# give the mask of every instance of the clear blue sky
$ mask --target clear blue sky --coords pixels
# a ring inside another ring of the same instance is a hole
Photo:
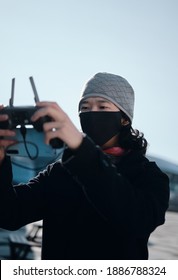
[[[41,100],[53,100],[59,103],[79,128],[77,109],[80,94],[84,84],[89,78],[99,71],[115,73],[124,77],[130,82],[136,93],[135,113],[133,127],[143,131],[149,143],[148,153],[173,161],[178,163],[178,127],[177,123],[178,91],[178,0],[63,0],[0,0],[0,103],[8,104],[10,95],[11,79],[16,77],[15,105],[34,105],[32,92],[28,77],[33,75]]]

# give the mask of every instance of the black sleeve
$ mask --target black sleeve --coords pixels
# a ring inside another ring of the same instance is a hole
[[[157,168],[147,161],[145,165],[138,170],[134,180],[130,180],[129,176],[125,174],[119,173],[117,168],[112,163],[108,156],[104,154],[100,148],[94,145],[95,144],[86,137],[85,137],[82,144],[77,151],[73,153],[69,150],[64,153],[62,160],[64,166],[80,184],[89,202],[104,219],[110,221],[118,227],[125,227],[125,231],[132,229],[142,235],[147,235],[156,228],[155,227],[164,222],[164,216],[167,208],[169,196],[169,185],[167,177]],[[132,173],[134,173],[134,165]]]
[[[44,214],[45,205],[44,190],[45,178],[47,174],[47,171],[41,172],[38,176],[34,178],[26,184],[19,184],[13,186],[12,182],[13,178],[11,163],[10,158],[6,157],[0,169],[0,227],[10,230],[15,230],[29,223],[42,219]]]

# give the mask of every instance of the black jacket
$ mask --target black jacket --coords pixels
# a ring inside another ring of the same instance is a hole
[[[151,232],[165,221],[165,212],[168,208],[169,192],[169,186],[168,177],[157,167],[155,163],[151,162],[138,152],[130,152],[119,160],[118,164],[113,164],[110,158],[106,155],[86,137],[79,149],[73,153],[66,149],[61,160],[49,166],[26,184],[12,186],[12,175],[10,159],[6,158],[0,169],[0,227],[10,230],[15,230],[29,223],[39,220],[43,220],[43,232],[42,259],[111,259],[148,259],[147,243]]]

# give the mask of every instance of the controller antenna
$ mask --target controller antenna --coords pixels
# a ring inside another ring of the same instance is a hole
[[[40,101],[39,98],[36,88],[34,81],[32,76],[30,77],[29,77],[31,85],[33,90],[35,103],[39,102]]]
[[[14,101],[14,97],[15,83],[15,78],[12,79],[11,90],[11,98],[9,100],[9,106],[12,107],[13,107]]]

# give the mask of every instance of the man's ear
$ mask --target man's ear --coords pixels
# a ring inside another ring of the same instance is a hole
[[[122,117],[121,122],[122,126],[125,126],[129,124],[130,122],[127,120],[123,118]]]

